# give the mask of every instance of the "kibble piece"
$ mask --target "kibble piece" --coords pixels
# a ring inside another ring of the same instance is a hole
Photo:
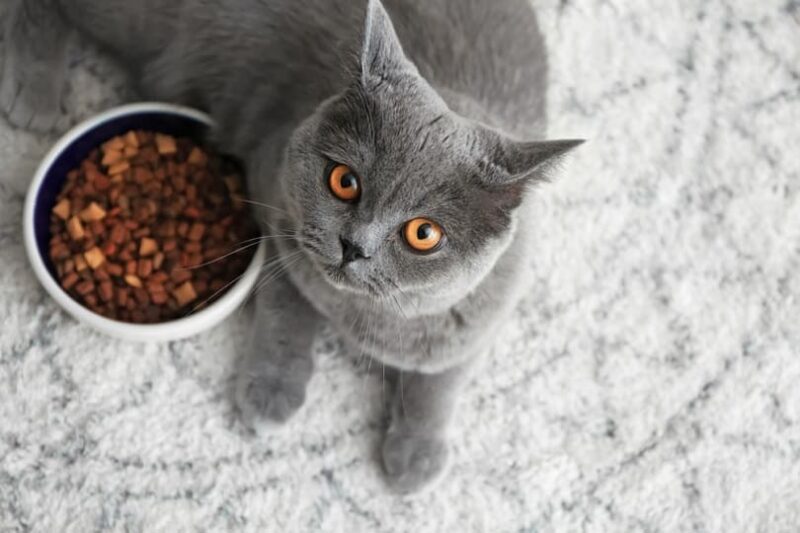
[[[177,153],[177,147],[176,142],[174,137],[168,135],[162,134],[156,134],[155,139],[158,153],[162,155],[169,155]]]
[[[125,146],[125,142],[122,137],[114,137],[102,145],[103,151],[121,151]]]
[[[75,288],[76,292],[81,295],[85,296],[94,291],[95,285],[91,280],[87,280],[78,284]]]
[[[54,259],[61,260],[67,259],[70,255],[70,249],[62,242],[58,242],[60,243],[55,244],[50,247],[50,251],[51,255]]]
[[[201,165],[205,165],[207,161],[207,157],[205,153],[198,147],[194,147],[190,153],[187,159],[188,164]]]
[[[71,289],[80,279],[77,273],[71,272],[63,278],[61,283],[63,288],[67,290]]]
[[[95,202],[91,202],[85,209],[81,211],[80,216],[81,219],[86,222],[91,222],[103,220],[106,216],[106,212],[100,205]]]
[[[114,243],[120,245],[125,242],[126,235],[126,231],[125,227],[121,224],[117,223],[112,228],[110,235],[110,240]]]
[[[138,154],[138,147],[132,146],[126,146],[123,152],[123,156],[128,159],[132,158],[133,157]]]
[[[83,226],[81,222],[77,216],[72,216],[69,220],[67,224],[67,230],[70,236],[74,240],[80,240],[84,238],[85,232]]]
[[[125,172],[130,169],[130,164],[127,160],[123,160],[115,164],[108,169],[108,173],[111,177]]]
[[[134,131],[129,131],[124,137],[124,144],[128,147],[134,147],[138,148],[140,145],[137,135]]]
[[[160,252],[158,252],[154,255],[153,260],[153,268],[156,270],[160,270],[163,264],[165,257],[164,253]]]
[[[136,288],[141,288],[142,286],[142,282],[140,278],[135,275],[129,274],[124,277],[125,282],[130,286]]]
[[[188,233],[188,239],[192,241],[200,241],[203,237],[205,233],[206,229],[206,225],[200,222],[195,222],[191,227]]]
[[[140,243],[139,252],[140,257],[146,257],[154,254],[158,251],[158,247],[157,243],[154,239],[145,237],[141,239]]]
[[[109,167],[118,163],[123,160],[124,156],[123,151],[113,150],[107,150],[104,154],[101,164],[107,167]]]
[[[100,297],[103,301],[108,302],[112,300],[113,296],[113,285],[111,281],[106,280],[101,283],[98,290]]]
[[[88,268],[88,266],[83,256],[84,255],[75,255],[74,258],[75,268],[76,272],[82,272]]]
[[[114,263],[107,263],[106,268],[109,275],[117,277],[121,277],[124,273],[124,269],[121,265]]]
[[[127,306],[129,294],[127,289],[117,289],[116,294],[117,304],[122,308]]]
[[[103,253],[99,248],[95,246],[83,254],[83,256],[88,266],[93,270],[97,270],[105,261],[105,257]]]
[[[174,290],[172,294],[178,302],[179,306],[183,307],[195,300],[197,297],[195,290],[191,282],[187,281]]]
[[[153,261],[149,259],[140,259],[138,263],[137,273],[140,278],[147,278],[152,273],[153,269]]]
[[[65,198],[58,202],[52,211],[54,214],[63,220],[69,219],[70,213],[71,203],[69,199]]]

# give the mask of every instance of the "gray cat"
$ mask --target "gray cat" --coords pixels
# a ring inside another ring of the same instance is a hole
[[[274,278],[257,296],[256,319],[238,377],[237,402],[247,424],[258,430],[286,420],[302,406],[313,369],[311,342],[327,322],[357,351],[400,371],[382,454],[388,483],[399,492],[412,492],[429,485],[445,471],[448,455],[447,428],[470,362],[487,351],[522,294],[535,240],[530,193],[533,184],[546,178],[550,166],[581,141],[521,141],[542,137],[545,126],[546,56],[535,15],[527,0],[385,0],[386,8],[377,0],[23,0],[15,7],[7,31],[7,50],[0,88],[0,107],[16,125],[47,130],[58,122],[66,44],[74,27],[121,58],[147,98],[188,104],[207,110],[217,122],[216,143],[246,161],[251,194],[269,206],[264,228],[287,275]]]

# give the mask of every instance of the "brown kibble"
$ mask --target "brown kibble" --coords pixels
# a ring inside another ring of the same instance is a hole
[[[117,251],[117,247],[115,243],[111,242],[107,242],[103,247],[102,250],[103,252],[107,257],[116,255]]]
[[[109,178],[102,174],[98,174],[93,182],[95,188],[98,192],[102,192],[110,188],[112,184]]]
[[[140,278],[135,275],[134,275],[129,274],[124,277],[125,282],[130,286],[136,288],[141,288],[142,286],[142,282]]]
[[[137,273],[140,278],[146,278],[152,273],[153,267],[153,261],[149,259],[140,259],[138,263]]]
[[[150,298],[147,291],[142,288],[133,288],[133,292],[135,299],[139,302],[140,306],[146,306],[150,304]]]
[[[84,295],[84,300],[87,306],[92,310],[96,312],[97,312],[98,300],[96,295],[92,293],[85,296]]]
[[[138,184],[142,185],[149,182],[154,179],[154,175],[151,171],[144,167],[137,167],[133,169],[133,180]]]
[[[196,299],[197,295],[193,286],[191,282],[187,281],[181,285],[173,291],[173,295],[177,301],[180,307],[183,307]]]
[[[101,163],[103,166],[110,167],[118,163],[123,160],[124,156],[122,151],[116,150],[109,150],[105,152]]]
[[[83,254],[83,256],[87,264],[91,269],[95,270],[101,266],[105,261],[105,256],[99,248],[95,246],[88,251]]]
[[[154,254],[158,251],[158,247],[157,242],[153,239],[145,237],[141,239],[139,249],[139,255],[142,257],[146,257]]]
[[[88,268],[88,265],[82,255],[76,255],[73,259],[75,266],[75,270],[80,273]]]
[[[203,237],[205,233],[206,229],[206,225],[200,222],[195,222],[191,227],[188,233],[188,239],[192,241],[200,241]]]
[[[110,277],[105,266],[106,265],[102,265],[95,271],[94,272],[94,277],[99,281],[105,281],[110,279]]]
[[[162,134],[155,134],[155,140],[156,144],[158,153],[162,155],[169,155],[177,153],[177,147],[176,142],[174,137],[168,135]]]
[[[62,287],[66,290],[71,289],[80,279],[77,273],[71,272],[64,277],[61,282]]]
[[[202,251],[202,244],[196,241],[192,241],[185,244],[184,249],[185,252],[191,254],[198,253]]]
[[[125,142],[122,137],[118,136],[111,139],[105,143],[101,147],[104,152],[111,151],[121,151],[125,146]]]
[[[94,291],[95,286],[93,282],[89,280],[79,283],[75,288],[76,292],[81,295],[84,296]]]
[[[150,292],[151,301],[157,305],[163,305],[168,301],[169,297],[166,291],[162,290],[157,292]]]
[[[81,219],[86,222],[92,222],[101,220],[106,217],[106,212],[100,205],[95,202],[91,202],[85,209],[81,211],[80,216]]]
[[[199,210],[196,207],[192,206],[188,206],[184,211],[184,216],[195,219],[200,218],[201,214]]]
[[[150,281],[154,283],[163,285],[170,280],[169,276],[166,272],[162,271],[157,271],[150,276]]]
[[[138,137],[134,131],[129,131],[124,137],[124,145],[127,147],[132,147],[139,148],[140,144]]]
[[[52,211],[55,215],[63,220],[69,218],[71,212],[70,210],[71,204],[69,199],[65,198],[58,202],[55,206]]]
[[[85,232],[82,224],[77,216],[72,216],[74,217],[70,218],[67,224],[67,230],[70,236],[74,240],[80,240],[84,238]]]
[[[123,160],[111,166],[108,170],[108,175],[113,176],[118,175],[123,173],[130,169],[130,164],[127,160]]]
[[[180,284],[189,280],[192,278],[192,273],[190,270],[183,268],[176,268],[171,272],[170,276],[173,282],[177,284]]]
[[[210,287],[222,292],[247,266],[251,253],[214,261],[252,235],[255,229],[248,217],[236,215],[231,206],[242,203],[231,196],[245,194],[240,178],[231,172],[231,165],[188,140],[144,131],[130,131],[108,141],[92,151],[80,165],[70,171],[51,212],[49,253],[62,287],[90,310],[107,317],[128,322],[151,323],[173,319],[184,313],[186,306],[210,296]],[[212,263],[200,269],[204,261]]]
[[[119,307],[124,308],[127,306],[129,295],[128,290],[123,288],[119,288],[116,292],[116,297],[117,303]]]
[[[187,163],[200,166],[206,164],[208,159],[205,153],[198,147],[194,147],[187,158]]]
[[[98,292],[101,299],[106,302],[110,301],[113,297],[113,285],[111,281],[106,280],[102,282],[99,286]]]
[[[110,235],[110,240],[114,243],[120,245],[124,243],[126,238],[126,231],[125,227],[121,224],[117,224],[113,226]]]
[[[107,272],[112,276],[119,277],[123,276],[124,272],[125,272],[124,268],[120,265],[115,263],[107,263],[106,268]]]

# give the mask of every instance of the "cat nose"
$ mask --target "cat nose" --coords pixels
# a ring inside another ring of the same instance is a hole
[[[341,236],[340,240],[342,248],[342,263],[347,264],[360,259],[369,259],[369,256],[366,255],[362,247],[355,243]]]

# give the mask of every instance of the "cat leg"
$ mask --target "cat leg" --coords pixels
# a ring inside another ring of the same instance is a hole
[[[306,388],[313,372],[312,343],[324,320],[306,301],[287,278],[279,278],[271,282],[257,295],[255,315],[246,352],[238,370],[236,389],[236,400],[245,424],[259,433],[286,422],[305,402]]]
[[[466,368],[458,367],[436,374],[427,374],[408,372],[399,373],[391,402],[391,423],[384,440],[382,452],[387,481],[392,489],[403,494],[413,493],[430,486],[441,478],[447,469],[449,458],[448,427],[455,408],[456,398],[465,379]]]
[[[17,0],[10,10],[5,31],[4,59],[0,83],[0,110],[14,126],[36,131],[45,132],[60,128],[64,117],[61,111],[61,98],[66,72],[66,52],[72,31],[61,18],[56,0]]]

